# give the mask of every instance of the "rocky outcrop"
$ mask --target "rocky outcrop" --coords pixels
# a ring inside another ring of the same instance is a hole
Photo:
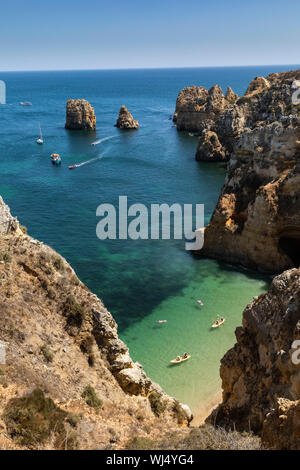
[[[198,132],[200,136],[196,156],[196,160],[219,161],[218,155],[214,160],[214,148],[211,155],[207,156],[205,152],[209,151],[201,133],[208,131],[215,132],[228,160],[242,132],[248,128],[253,129],[262,122],[269,124],[277,121],[283,122],[292,114],[297,115],[299,111],[298,107],[292,105],[291,99],[293,82],[300,79],[300,71],[296,71],[278,74],[272,74],[267,77],[256,77],[249,85],[244,95],[239,98],[229,86],[224,98],[221,88],[215,85],[209,92],[203,87],[192,87],[184,88],[178,95],[174,117],[178,130]],[[213,107],[209,103],[214,103]]]
[[[55,403],[72,415],[76,414],[79,424],[69,430],[72,435],[76,432],[76,441],[80,449],[97,448],[123,448],[127,439],[137,433],[142,436],[161,436],[162,432],[177,429],[180,414],[180,425],[187,425],[191,419],[191,412],[181,405],[147,377],[140,364],[133,361],[125,343],[119,339],[116,322],[98,297],[92,293],[80,281],[67,261],[48,246],[32,238],[21,230],[17,220],[11,216],[8,206],[0,198],[0,341],[6,345],[6,364],[0,364],[0,448],[18,448],[8,422],[1,419],[14,398],[26,396],[34,389],[40,389],[53,399]],[[85,398],[84,392],[86,388],[96,394],[102,410],[99,414]],[[56,444],[51,440],[44,445],[34,441],[34,446],[41,448],[54,448]],[[156,409],[150,400],[154,393]]]
[[[12,217],[9,207],[5,204],[1,196],[0,197],[0,236],[4,235],[12,231],[17,231],[19,227],[19,226],[18,222],[16,218]]]
[[[238,107],[237,103],[223,113],[218,123],[222,127],[223,143],[218,137],[220,131],[214,134],[205,131],[199,140],[197,159],[205,160],[209,152],[215,160],[219,160],[220,150],[224,156],[229,146],[229,140],[225,144],[224,135],[231,136],[234,142],[224,186],[211,220],[204,232],[204,245],[201,255],[211,257],[239,264],[265,272],[276,273],[300,265],[300,118],[297,107],[292,102],[293,84],[300,72],[275,75],[265,80],[255,79],[249,86],[247,92],[255,102],[250,106],[248,101]],[[213,135],[214,145],[207,143],[206,135]]]
[[[139,125],[138,121],[133,119],[133,117],[126,107],[124,106],[125,105],[121,106],[117,122],[116,122],[115,126],[121,129],[138,129]]]
[[[223,397],[223,402],[213,413],[209,419],[219,425],[244,430],[250,430],[261,434],[265,447],[276,449],[300,449],[300,310],[300,269],[293,269],[285,272],[274,279],[267,294],[262,295],[254,299],[246,308],[243,314],[243,326],[236,329],[237,342],[233,348],[227,352],[221,362],[220,374],[222,379]]]
[[[65,128],[75,130],[96,130],[96,118],[95,114],[94,109],[89,102],[83,99],[68,99],[66,106],[66,119]]]
[[[225,161],[226,157],[226,153],[224,148],[221,144],[216,133],[211,131],[205,130],[200,137],[198,143],[196,154],[196,160],[201,161],[211,161],[209,160],[218,161]]]
[[[291,125],[285,128],[280,122],[245,131],[240,139],[230,160],[224,186],[211,220],[204,233],[204,245],[201,255],[236,263],[265,272],[277,273],[289,268],[300,265],[300,157],[299,148],[300,127]]]
[[[173,119],[177,126],[177,130],[182,130],[194,132],[201,134],[203,130],[213,130],[214,123],[219,117],[222,111],[231,103],[234,98],[234,94],[229,89],[227,93],[230,102],[224,97],[222,89],[217,85],[213,86],[209,91],[204,87],[198,87],[193,85],[193,86],[184,88],[179,94],[176,103],[176,107]]]

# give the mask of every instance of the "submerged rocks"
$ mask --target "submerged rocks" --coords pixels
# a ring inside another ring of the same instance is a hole
[[[66,119],[65,128],[75,130],[96,130],[96,117],[94,112],[94,108],[91,106],[89,102],[83,99],[68,99],[66,106]]]
[[[232,428],[234,425],[237,430],[251,430],[261,435],[265,446],[271,449],[300,449],[300,367],[299,360],[294,360],[300,357],[300,348],[293,343],[300,339],[300,269],[292,269],[276,277],[273,281],[268,292],[254,299],[246,308],[243,314],[243,327],[237,328],[236,333],[237,342],[233,348],[226,353],[221,362],[220,374],[222,379],[223,401],[213,413],[210,419],[218,425]]]
[[[116,122],[115,126],[121,129],[137,129],[139,128],[139,124],[137,120],[134,120],[132,115],[124,105],[122,105],[120,109],[120,110],[117,122]]]

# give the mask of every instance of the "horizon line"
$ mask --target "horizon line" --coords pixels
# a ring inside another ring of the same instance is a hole
[[[262,64],[240,65],[214,65],[192,66],[188,66],[180,67],[176,66],[162,67],[139,67],[117,68],[87,68],[79,69],[75,68],[65,69],[39,69],[17,70],[0,70],[0,73],[14,73],[47,72],[71,72],[78,71],[76,72],[85,71],[118,71],[141,70],[163,70],[186,69],[227,68],[267,67],[273,67],[300,66],[300,64],[293,64],[289,63],[287,64]]]

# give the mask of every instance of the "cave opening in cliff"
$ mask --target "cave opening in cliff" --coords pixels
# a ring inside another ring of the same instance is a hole
[[[281,235],[279,239],[279,247],[292,261],[295,267],[300,267],[300,229],[291,229],[284,231]]]

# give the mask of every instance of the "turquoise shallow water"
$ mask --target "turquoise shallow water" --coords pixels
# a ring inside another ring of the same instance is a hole
[[[156,70],[1,73],[0,77],[7,85],[7,105],[0,106],[0,192],[12,209],[33,236],[51,245],[68,259],[84,282],[101,297],[118,322],[121,336],[128,344],[134,359],[142,363],[149,375],[170,393],[196,407],[198,402],[205,400],[219,388],[218,370],[220,358],[234,342],[234,328],[241,323],[241,313],[247,302],[266,289],[268,280],[246,271],[241,271],[210,260],[199,260],[184,250],[184,242],[177,240],[149,241],[99,241],[96,236],[96,207],[102,203],[117,204],[119,195],[128,195],[128,203],[180,203],[205,204],[205,218],[207,223],[214,209],[226,172],[219,164],[212,165],[195,161],[196,138],[177,132],[168,118],[173,112],[179,89],[192,84],[210,86],[217,82],[225,89],[229,83],[236,92],[243,93],[252,77],[291,68],[289,67],[252,67],[248,68],[223,68]],[[66,99],[79,97],[89,99],[97,114],[97,131],[92,133],[64,130]],[[141,125],[138,131],[122,132],[113,127],[121,104],[126,105]],[[192,352],[191,360],[174,368],[168,367],[169,360],[185,351]],[[210,331],[211,320],[218,313],[226,315],[226,324],[218,330]],[[62,166],[57,168],[50,165],[49,154],[59,152],[63,160]],[[34,143],[40,121],[46,144],[40,146]],[[93,161],[73,171],[68,171],[68,164]],[[33,102],[33,107],[22,107],[17,103],[27,100]],[[109,138],[93,148],[90,144],[93,140]],[[159,326],[155,323],[157,319],[168,319],[168,324]],[[196,303],[198,297],[206,304],[202,309]]]

